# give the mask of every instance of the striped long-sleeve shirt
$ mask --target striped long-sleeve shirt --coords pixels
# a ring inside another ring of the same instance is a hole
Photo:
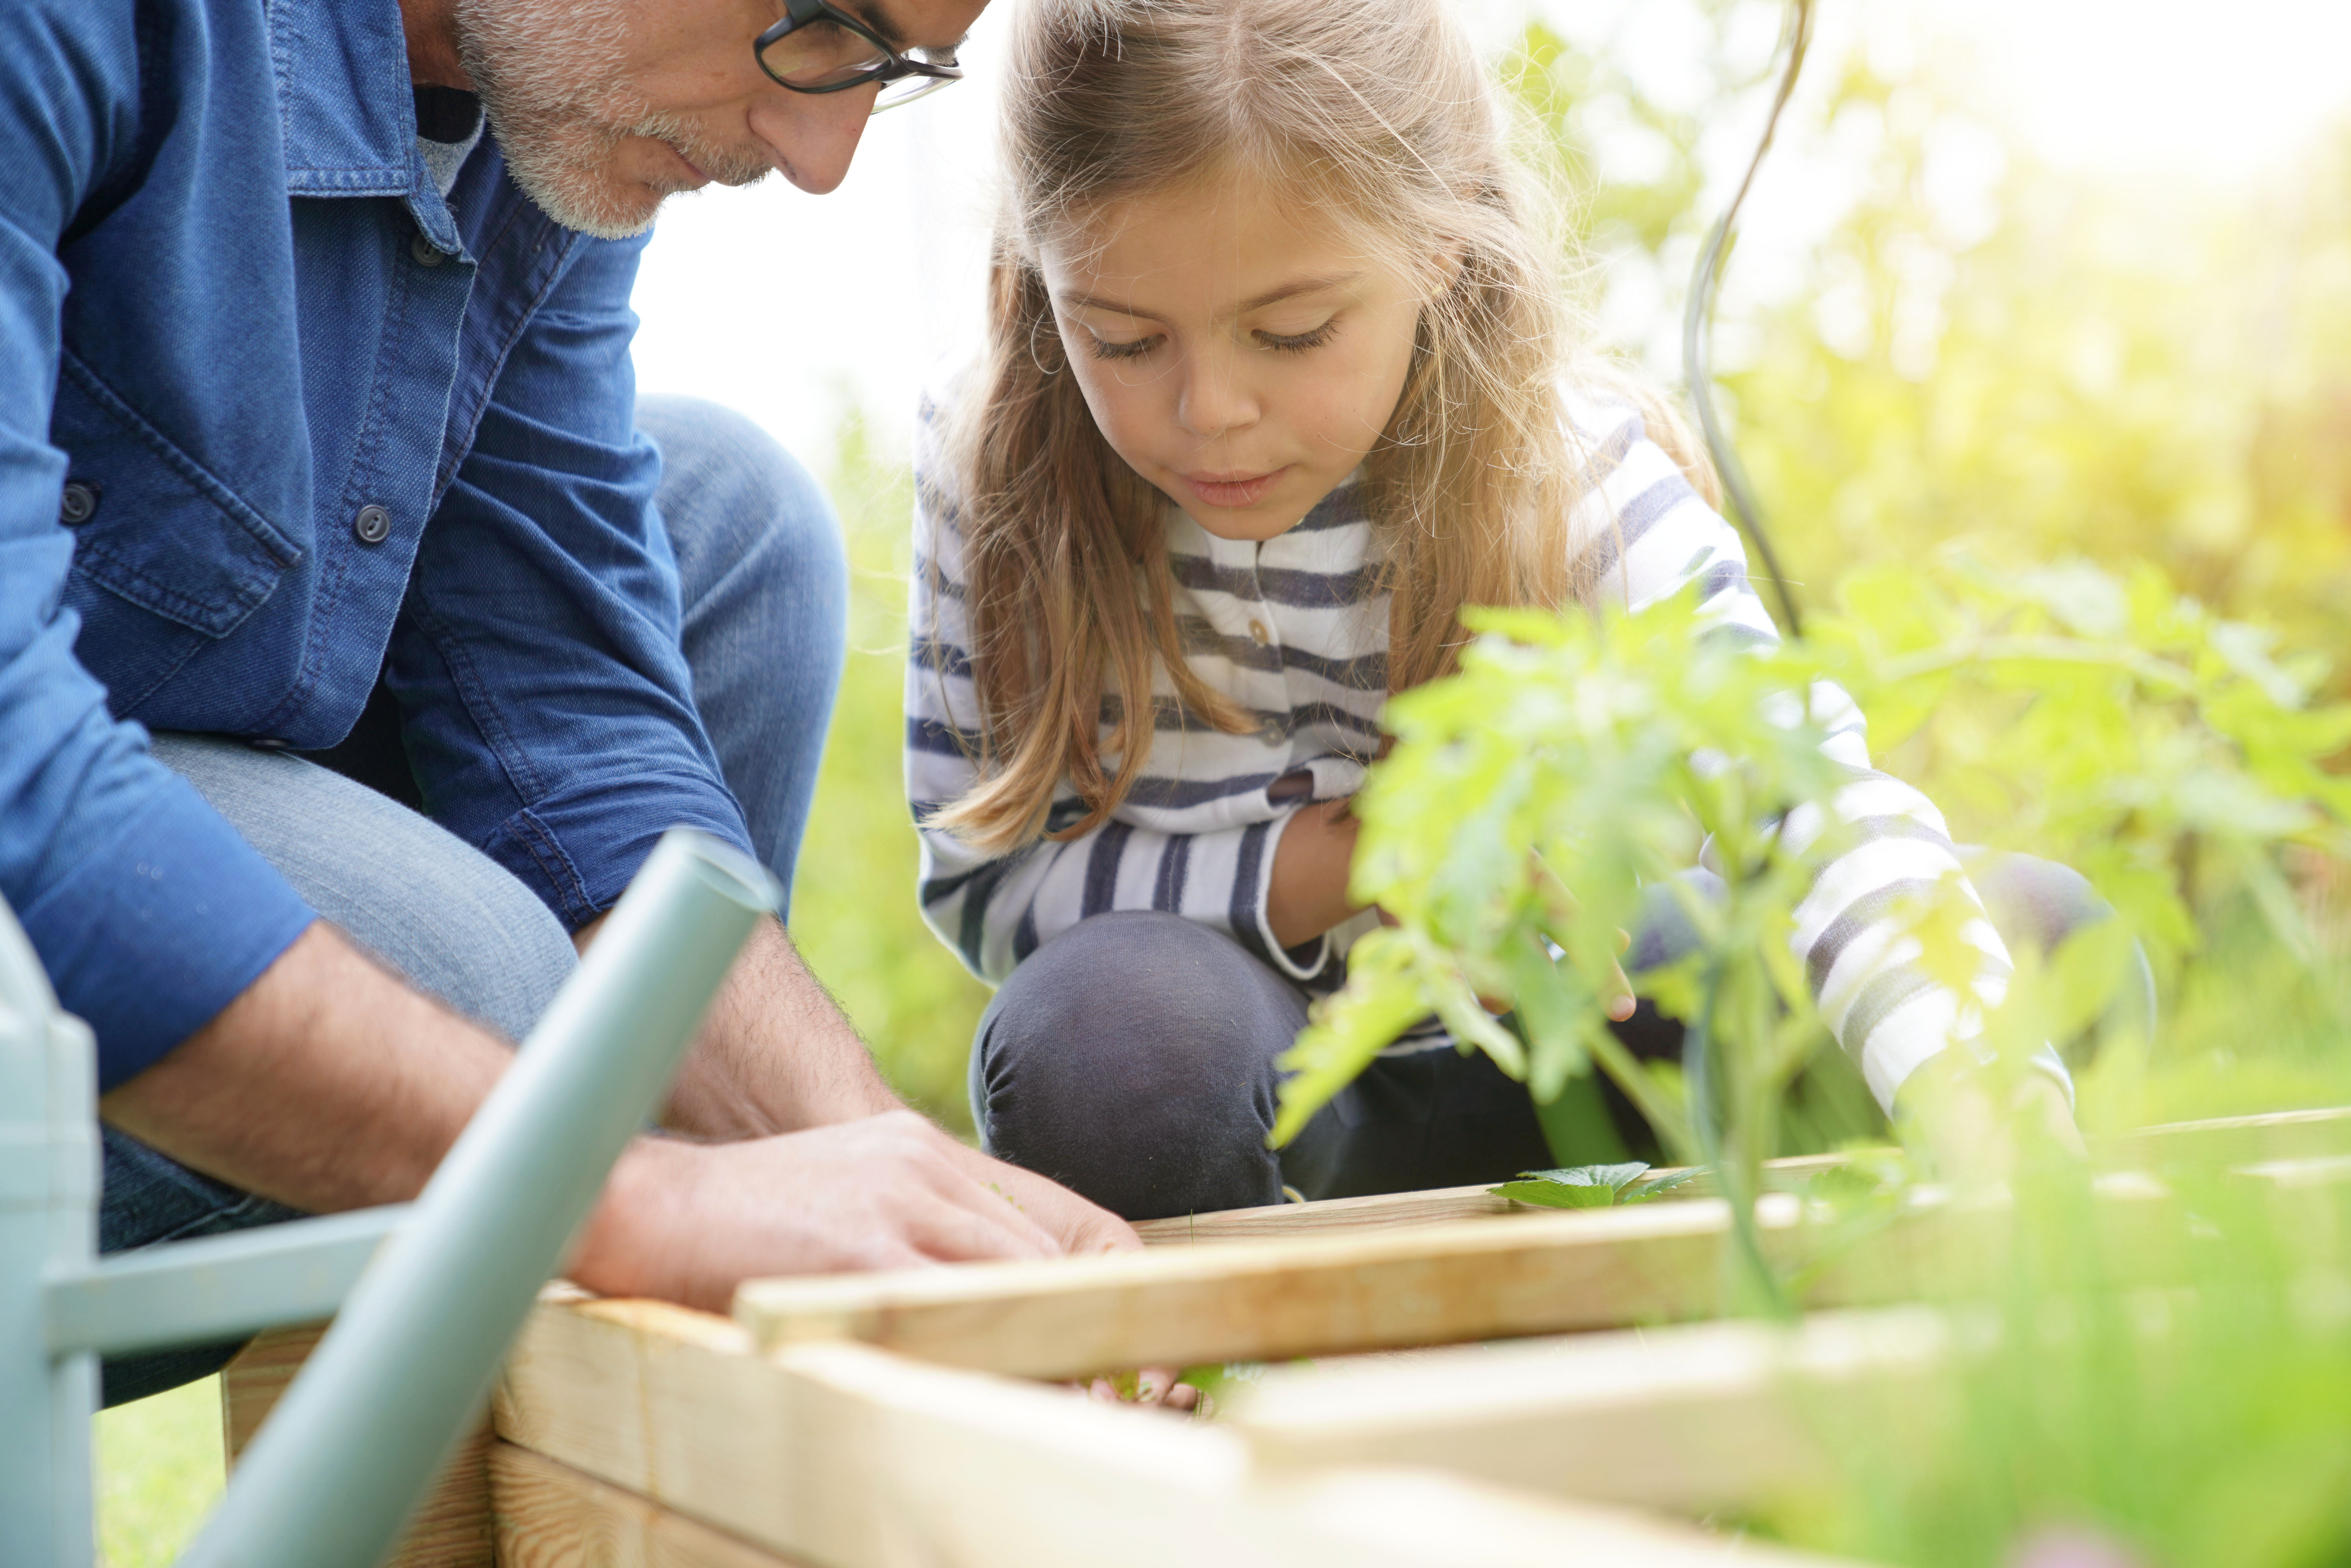
[[[1342,983],[1346,948],[1375,919],[1369,912],[1305,945],[1283,949],[1267,925],[1267,891],[1279,835],[1302,804],[1353,794],[1375,749],[1386,685],[1387,596],[1378,590],[1371,526],[1353,484],[1338,489],[1292,528],[1264,542],[1221,539],[1171,507],[1166,533],[1182,645],[1197,677],[1258,716],[1256,729],[1233,735],[1195,722],[1189,728],[1164,670],[1152,750],[1133,790],[1104,825],[1071,841],[1042,840],[1000,858],[983,855],[925,820],[976,782],[971,753],[981,722],[970,673],[961,533],[952,476],[927,406],[918,436],[905,761],[908,794],[924,844],[919,893],[925,918],[977,977],[997,984],[1038,946],[1087,916],[1117,910],[1169,910],[1210,926],[1313,992]],[[1961,998],[1915,966],[1917,946],[1892,917],[1903,895],[1959,869],[1942,817],[1919,791],[1869,767],[1862,713],[1839,688],[1824,685],[1812,694],[1813,716],[1830,730],[1824,749],[1853,774],[1834,805],[1853,831],[1798,909],[1794,938],[1826,1019],[1883,1105],[1915,1067],[1953,1040],[1972,1036],[2004,988],[2009,958],[1987,918],[1967,925],[1981,961],[1972,998]],[[1778,633],[1749,581],[1741,541],[1624,405],[1575,403],[1573,419],[1593,468],[1568,534],[1612,555],[1601,591],[1636,609],[1698,582],[1707,618],[1762,641]],[[1065,785],[1047,820],[1057,830],[1085,814]],[[1298,773],[1311,779],[1311,792],[1269,787]]]

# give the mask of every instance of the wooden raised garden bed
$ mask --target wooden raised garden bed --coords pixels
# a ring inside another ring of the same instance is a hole
[[[1715,1532],[1694,1521],[1811,1484],[1833,1460],[1816,1440],[1824,1401],[1892,1452],[1941,1420],[1933,1373],[1967,1351],[1964,1322],[1911,1299],[1949,1296],[2002,1245],[2002,1206],[1917,1191],[1865,1231],[1823,1221],[1795,1192],[1771,1192],[1759,1207],[1767,1241],[1813,1310],[1796,1328],[1712,1321],[1728,1207],[1711,1196],[1578,1211],[1530,1210],[1468,1187],[1148,1223],[1141,1255],[751,1282],[731,1318],[552,1288],[514,1347],[483,1438],[462,1451],[398,1563],[684,1568],[1143,1565],[1794,1564],[1829,1560]],[[2351,1207],[2351,1110],[2150,1128],[2097,1150],[2096,1230],[2127,1284],[2170,1287],[2161,1262],[2191,1221],[2161,1176],[2175,1161],[2231,1167],[2331,1248]],[[1318,1364],[1272,1366],[1206,1422],[1088,1399],[1060,1381],[1137,1366],[1301,1359]],[[232,1450],[254,1429],[307,1343],[295,1331],[264,1337],[230,1369],[225,1403]],[[1817,1159],[1776,1166],[1784,1184],[1820,1168]]]

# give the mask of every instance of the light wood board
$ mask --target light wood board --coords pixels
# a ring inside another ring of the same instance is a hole
[[[1547,1212],[1493,1195],[1490,1183],[1456,1187],[1257,1207],[1138,1222],[1135,1228],[1146,1246],[1187,1245],[1211,1241],[1393,1228],[1470,1218],[1521,1217]],[[2159,1124],[2094,1140],[2094,1155],[2105,1169],[2159,1168],[2189,1163],[2218,1166],[2351,1155],[2351,1108],[2331,1108]],[[1792,1186],[1853,1159],[1849,1154],[1794,1156],[1766,1163],[1766,1183]],[[1663,1200],[1682,1200],[1718,1195],[1710,1176],[1700,1175],[1660,1196]],[[1681,1175],[1678,1167],[1650,1172],[1652,1177]]]
[[[1267,1472],[1333,1465],[1398,1464],[1453,1467],[1507,1486],[1692,1513],[1812,1492],[1835,1481],[1839,1450],[1823,1437],[1830,1421],[1887,1454],[1913,1446],[1950,1421],[1952,1319],[1929,1308],[1906,1307],[1876,1312],[1814,1313],[1792,1328],[1734,1321],[1412,1352],[1271,1369],[1228,1395],[1227,1421]]]
[[[1265,1206],[1137,1222],[1134,1228],[1146,1246],[1188,1245],[1209,1241],[1396,1228],[1462,1219],[1537,1215],[1557,1212],[1494,1195],[1491,1183],[1437,1189]],[[1851,1155],[1834,1154],[1798,1156],[1766,1162],[1765,1181],[1784,1188],[1802,1182],[1822,1171],[1848,1165]],[[1684,1178],[1657,1199],[1677,1201],[1718,1196],[1717,1185],[1708,1172],[1693,1175],[1685,1167],[1665,1167],[1647,1172],[1646,1179]]]
[[[762,1550],[839,1568],[1071,1568],[1117,1563],[1123,1568],[1458,1568],[1551,1562],[1587,1568],[1698,1568],[1730,1562],[1784,1568],[1821,1559],[1729,1542],[1673,1521],[1543,1500],[1423,1469],[1320,1469],[1269,1481],[1254,1475],[1247,1448],[1234,1434],[1165,1413],[1102,1404],[1068,1391],[920,1363],[864,1345],[802,1344],[763,1359],[729,1322],[652,1302],[540,1306],[517,1345],[494,1407],[504,1440]]]
[[[768,1348],[826,1340],[860,1340],[935,1362],[1030,1377],[1069,1377],[1125,1367],[1256,1361],[1625,1326],[1715,1315],[1729,1207],[1718,1198],[1353,1233],[1211,1243],[1097,1257],[747,1282],[737,1294],[736,1317]],[[1826,1221],[1789,1194],[1766,1195],[1756,1208],[1767,1250],[1782,1269],[1802,1271],[1802,1295],[1813,1306],[1874,1304],[1919,1298],[1981,1280],[2005,1243],[2010,1217],[2001,1204],[1920,1188],[1880,1218]],[[2175,1249],[2151,1244],[2180,1232],[2179,1207],[2150,1178],[2123,1174],[2098,1178],[2103,1237],[2122,1269],[2172,1258]]]
[[[491,1443],[487,1454],[499,1568],[806,1568],[803,1564],[768,1552],[547,1458],[503,1442]]]
[[[2095,1142],[2094,1152],[2104,1163],[2155,1169],[2187,1164],[2220,1166],[2265,1162],[2308,1160],[2351,1155],[2351,1107],[2337,1107],[2156,1124]]]
[[[494,1562],[489,1482],[485,1455],[490,1436],[486,1423],[464,1439],[383,1568],[490,1568]],[[231,1464],[241,1455],[325,1333],[324,1323],[266,1331],[252,1340],[225,1369],[221,1385],[225,1451]]]

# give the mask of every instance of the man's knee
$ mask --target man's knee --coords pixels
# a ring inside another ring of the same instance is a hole
[[[1228,939],[1175,915],[1136,912],[1092,916],[1042,946],[1016,970],[984,1019],[975,1047],[972,1084],[975,1115],[992,1152],[1064,1182],[1095,1201],[1134,1218],[1243,1206],[1279,1197],[1279,1167],[1263,1143],[1273,1114],[1274,1061],[1304,1021],[1303,1001],[1286,982]]]
[[[838,517],[824,489],[804,465],[753,420],[721,404],[674,395],[643,397],[637,408],[638,425],[662,448],[664,469],[657,503],[667,525],[689,605],[718,590],[729,577],[749,570],[793,585],[846,581],[847,564]]]
[[[155,756],[187,779],[326,920],[421,989],[512,1040],[526,1035],[577,962],[569,938],[557,918],[518,879],[446,830],[339,774],[282,753],[262,752],[219,737],[158,735]]]

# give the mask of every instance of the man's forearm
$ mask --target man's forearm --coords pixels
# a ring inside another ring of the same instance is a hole
[[[217,1018],[153,1066],[104,1097],[103,1118],[189,1166],[247,1190],[309,1211],[331,1211],[413,1198],[511,1060],[511,1051],[493,1035],[425,998],[366,958],[333,928],[317,922]]]
[[[702,1139],[734,1141],[853,1120],[901,1108],[852,1027],[798,956],[780,923],[768,919],[758,925],[714,1003],[668,1101],[664,1122],[675,1131]],[[601,921],[578,935],[584,952]]]

